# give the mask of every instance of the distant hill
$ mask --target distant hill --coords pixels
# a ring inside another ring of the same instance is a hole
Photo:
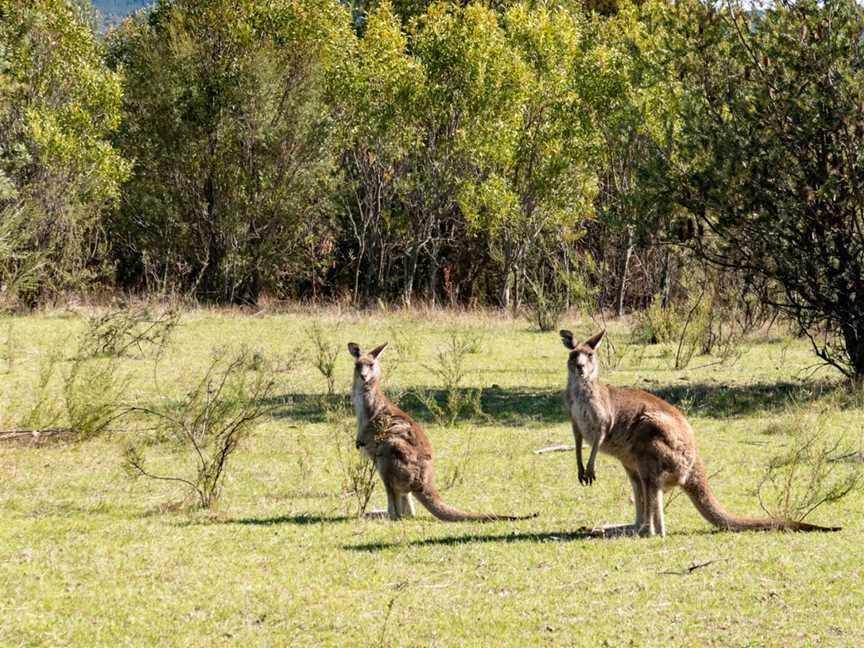
[[[131,13],[137,10],[152,4],[155,0],[91,0],[99,15],[100,21],[100,26],[103,30],[110,26],[118,24],[121,20]]]

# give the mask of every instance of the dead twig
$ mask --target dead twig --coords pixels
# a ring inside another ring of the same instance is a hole
[[[841,455],[828,460],[831,463],[836,463],[848,461],[853,462],[860,462],[864,463],[864,452],[857,452],[857,451]]]
[[[714,559],[702,562],[693,561],[690,566],[680,571],[662,571],[658,574],[665,575],[674,575],[687,576],[696,570],[717,562],[728,560],[724,558],[722,559]]]
[[[571,451],[575,450],[576,446],[574,445],[556,445],[533,450],[534,454],[542,454],[554,452],[560,452]]]

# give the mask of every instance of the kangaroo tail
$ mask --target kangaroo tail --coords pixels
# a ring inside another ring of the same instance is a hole
[[[537,517],[537,513],[523,516],[517,516],[488,514],[466,513],[448,505],[442,501],[435,487],[427,487],[421,491],[414,491],[414,495],[433,516],[440,520],[449,522],[470,521],[482,521],[521,520]]]
[[[738,516],[728,512],[710,491],[704,467],[698,458],[690,476],[683,488],[696,508],[703,517],[717,528],[731,531],[762,530],[784,530],[806,532],[828,532],[839,531],[842,527],[825,527],[792,520],[773,518],[754,518]]]

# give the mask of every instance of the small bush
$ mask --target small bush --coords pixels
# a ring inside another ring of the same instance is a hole
[[[31,406],[20,416],[20,428],[27,430],[44,430],[58,427],[64,419],[64,413],[62,403],[58,401],[52,384],[60,361],[60,354],[55,351],[50,351],[47,355],[40,357],[38,375],[36,380],[31,389],[32,397]]]
[[[333,395],[335,391],[335,370],[340,352],[341,346],[330,339],[324,332],[320,324],[316,322],[305,330],[306,337],[312,342],[312,357],[314,365],[326,380],[328,395]]]
[[[476,335],[468,334],[452,329],[449,333],[447,343],[436,351],[434,364],[424,366],[441,381],[444,391],[444,406],[439,405],[433,395],[417,396],[441,426],[454,426],[462,413],[467,412],[473,415],[482,415],[481,398],[480,389],[463,389],[463,383],[468,373],[466,363],[468,356],[480,349],[480,344]]]
[[[263,416],[270,411],[269,401],[275,383],[261,372],[251,372],[246,369],[250,365],[249,351],[241,351],[232,355],[218,354],[201,378],[179,401],[167,401],[165,405],[153,407],[135,406],[129,411],[138,415],[153,436],[172,440],[187,465],[186,473],[179,475],[158,474],[150,469],[144,460],[148,439],[140,438],[126,443],[124,450],[125,465],[130,475],[185,484],[201,508],[214,508],[220,498],[229,459]]]
[[[673,365],[675,369],[685,369],[696,355],[714,354],[723,362],[736,359],[745,332],[738,323],[733,312],[725,307],[715,288],[708,287],[694,291],[684,302],[662,306],[660,298],[655,298],[650,307],[634,315],[633,339],[644,344],[671,344],[675,348]]]
[[[4,206],[0,211],[0,289],[0,310],[11,312],[34,306],[38,299],[39,293],[49,287],[49,252],[34,244],[38,237],[33,226],[39,221],[26,209],[14,206]],[[0,173],[0,183],[5,177]],[[4,187],[0,184],[1,195]]]
[[[417,358],[417,343],[413,331],[409,331],[402,327],[393,326],[388,329],[388,337],[389,345],[393,348],[388,349],[388,355],[392,355],[394,350],[401,361],[408,361]]]
[[[525,275],[528,288],[528,306],[533,320],[541,331],[546,332],[556,330],[563,315],[572,306],[585,306],[594,294],[583,277],[578,273],[565,268],[559,261],[540,263]]]
[[[244,344],[239,347],[239,354],[245,358],[245,364],[242,368],[247,371],[262,372],[272,374],[283,374],[292,372],[295,366],[297,355],[296,351],[286,355],[268,353],[262,349],[250,347]]]
[[[441,382],[446,390],[454,390],[459,388],[467,374],[466,361],[476,344],[472,339],[455,329],[450,329],[446,344],[436,350],[434,364],[423,366],[434,374]]]
[[[109,360],[86,360],[76,359],[63,378],[63,401],[69,425],[74,432],[76,441],[84,441],[95,437],[105,431],[110,423],[124,414],[122,400],[129,383],[129,378],[118,374],[116,362]]]
[[[105,356],[112,357],[120,357],[137,354],[143,356],[149,351],[160,352],[167,344],[171,334],[179,321],[179,311],[169,309],[154,315],[145,306],[114,310],[100,315],[94,315],[88,318],[88,325],[79,342],[79,354],[85,357]]]
[[[862,481],[862,465],[857,462],[844,462],[843,458],[857,455],[857,451],[848,447],[841,436],[832,439],[826,432],[823,419],[811,416],[794,416],[792,420],[809,422],[808,427],[791,425],[785,430],[793,434],[791,446],[787,451],[772,458],[757,489],[760,505],[767,514],[773,517],[802,521],[820,506],[840,500],[854,490]],[[772,425],[771,432],[778,431]]]
[[[346,505],[346,514],[355,514],[360,517],[366,512],[377,482],[375,466],[366,453],[356,448],[356,427],[354,414],[345,401],[335,402],[331,400],[324,407],[325,418],[332,433],[334,452],[340,472],[342,497]],[[354,502],[354,507],[350,506],[349,502]]]
[[[18,427],[22,432],[43,433],[49,431],[63,431],[65,436],[76,441],[83,441],[96,437],[107,429],[108,425],[123,414],[122,398],[129,383],[128,377],[120,374],[116,363],[108,360],[85,359],[77,357],[71,361],[67,370],[61,369],[62,363],[59,352],[53,350],[40,360],[38,376],[31,389],[32,397],[31,405],[20,415]],[[57,397],[58,387],[61,398]]]

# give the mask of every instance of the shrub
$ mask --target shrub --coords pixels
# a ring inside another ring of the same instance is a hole
[[[822,505],[838,501],[854,490],[862,482],[862,463],[854,461],[844,461],[843,458],[859,456],[859,451],[851,451],[842,435],[832,438],[826,433],[824,419],[803,411],[790,418],[791,425],[785,431],[793,433],[792,442],[788,450],[771,458],[757,490],[760,506],[769,516],[801,521]],[[798,423],[805,420],[812,424],[805,428]],[[770,432],[776,432],[776,426],[771,426]]]
[[[79,355],[86,357],[100,356],[121,357],[135,353],[143,355],[149,350],[155,350],[158,355],[168,342],[171,334],[179,321],[179,311],[169,309],[155,315],[146,307],[132,307],[134,308],[112,310],[100,315],[94,315],[88,318],[88,327],[79,340]]]
[[[481,400],[481,391],[477,389],[464,389],[463,383],[467,374],[466,361],[468,356],[479,351],[482,344],[476,334],[464,333],[453,328],[449,333],[447,343],[436,351],[434,364],[424,366],[441,381],[444,392],[444,406],[439,405],[433,395],[417,396],[440,425],[453,426],[464,411],[476,415],[482,415]]]
[[[61,359],[59,352],[51,351],[40,361],[37,379],[31,388],[32,398],[30,404],[18,419],[18,431],[31,433],[36,436],[51,432],[76,441],[84,441],[95,437],[105,431],[110,423],[125,414],[122,399],[129,383],[128,376],[119,374],[117,363],[107,360],[84,359],[79,357],[73,359],[67,370],[60,369]],[[60,398],[56,397],[59,382]]]
[[[528,305],[531,317],[541,331],[545,332],[556,330],[563,315],[572,306],[584,306],[593,298],[595,291],[591,289],[580,274],[564,267],[556,260],[549,263],[540,263],[525,275],[528,288]]]
[[[658,295],[649,307],[634,316],[633,339],[646,344],[671,344],[675,346],[674,367],[679,370],[687,367],[694,356],[711,354],[719,358],[721,362],[733,361],[740,355],[740,344],[747,332],[761,325],[770,313],[765,309],[754,309],[750,301],[752,295],[746,294],[737,279],[707,272],[703,269],[697,276],[688,278],[682,286],[687,296],[682,300],[664,305]]]
[[[366,454],[356,448],[356,430],[353,413],[344,401],[326,403],[324,410],[325,418],[332,433],[334,452],[340,472],[342,497],[346,504],[346,514],[351,512],[348,502],[353,500],[355,505],[353,512],[359,517],[365,513],[377,483],[375,466]]]
[[[69,426],[73,431],[77,442],[94,438],[106,430],[109,424],[124,414],[122,399],[129,384],[129,376],[119,376],[117,363],[110,360],[84,360],[76,359],[63,377],[63,401]]]
[[[127,441],[124,451],[125,464],[130,475],[185,484],[201,508],[214,508],[220,497],[229,460],[260,419],[268,413],[271,407],[269,401],[274,385],[273,381],[263,373],[246,371],[250,361],[248,351],[243,350],[232,355],[221,353],[216,356],[200,380],[179,401],[167,401],[167,405],[150,407],[141,405],[131,408],[130,413],[136,413],[150,426],[151,434],[172,440],[188,468],[182,475],[157,474],[146,465],[144,451],[148,440]]]
[[[306,337],[312,342],[313,364],[326,380],[328,395],[333,395],[335,391],[335,371],[341,347],[330,339],[324,332],[320,324],[316,322],[305,330]]]

